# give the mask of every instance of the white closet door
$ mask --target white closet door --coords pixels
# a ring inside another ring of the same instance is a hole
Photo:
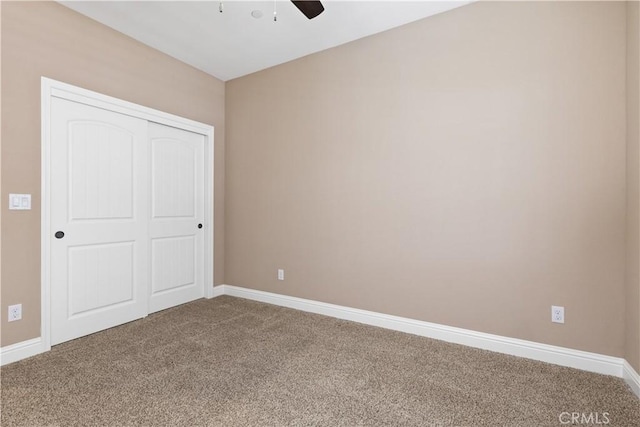
[[[147,121],[62,99],[52,97],[50,158],[51,162],[51,343],[56,344],[143,317],[147,314],[149,265],[148,233],[149,201],[149,160],[148,125]]]
[[[149,230],[151,243],[150,313],[200,298],[204,296],[204,148],[205,136],[155,123],[149,123],[149,132],[151,156],[151,210]]]

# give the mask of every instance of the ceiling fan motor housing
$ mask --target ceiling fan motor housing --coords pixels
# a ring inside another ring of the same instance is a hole
[[[303,1],[298,0],[298,1],[291,0],[294,5],[309,19],[313,19],[324,11],[324,7],[320,1],[313,1],[307,0],[309,1],[301,0]]]

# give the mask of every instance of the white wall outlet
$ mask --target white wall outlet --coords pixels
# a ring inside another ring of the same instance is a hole
[[[20,304],[15,304],[17,305],[12,305],[8,307],[8,322],[20,320],[22,319],[22,305]]]
[[[551,309],[551,318],[552,322],[557,323],[564,323],[564,307],[560,306],[552,306]]]
[[[278,269],[277,272],[277,276],[278,280],[283,281],[284,279],[284,269]]]

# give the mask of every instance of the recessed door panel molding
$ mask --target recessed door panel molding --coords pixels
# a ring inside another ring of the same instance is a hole
[[[151,290],[152,296],[165,292],[179,289],[190,286],[197,286],[195,270],[196,270],[196,260],[197,244],[195,236],[187,236],[183,237],[173,237],[152,239],[151,244],[151,259],[152,265]]]
[[[122,242],[110,244],[78,246],[69,248],[68,261],[68,318],[89,315],[93,312],[103,310],[118,304],[135,303],[136,281],[134,268],[135,262],[134,258],[135,242]]]
[[[42,77],[42,268],[42,351],[47,351],[53,345],[143,317],[150,313],[199,298],[213,296],[213,128],[214,127]]]
[[[196,202],[197,173],[198,169],[195,144],[191,141],[175,138],[165,138],[151,138],[152,162],[151,166],[152,174],[152,217],[157,218],[172,218],[183,217],[194,218],[197,209]]]
[[[70,220],[132,219],[133,215],[134,199],[134,149],[135,135],[127,130],[107,123],[91,121],[70,121],[69,126],[69,180]]]

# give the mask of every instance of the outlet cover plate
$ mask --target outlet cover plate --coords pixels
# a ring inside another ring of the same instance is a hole
[[[552,322],[556,323],[560,323],[563,324],[564,322],[564,307],[560,306],[552,306],[551,311],[551,318]]]
[[[20,304],[15,304],[17,305],[12,305],[8,307],[8,321],[10,322],[20,320],[22,319],[22,305]]]

